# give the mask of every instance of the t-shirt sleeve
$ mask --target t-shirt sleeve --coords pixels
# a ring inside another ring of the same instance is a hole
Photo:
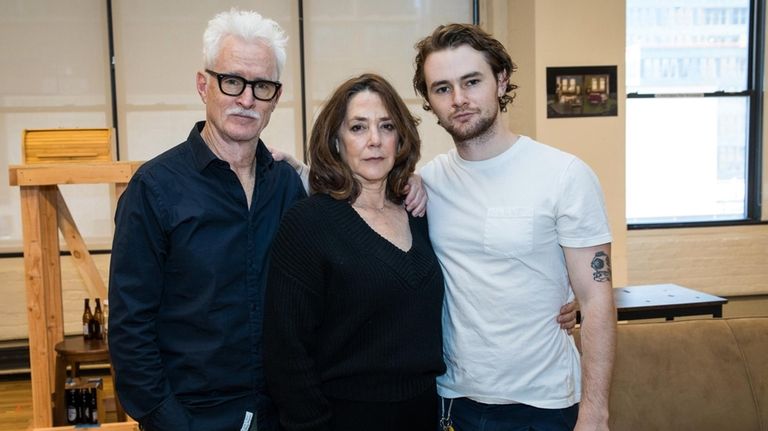
[[[612,238],[606,212],[603,193],[598,178],[588,165],[579,159],[575,157],[564,171],[560,181],[560,195],[558,199],[556,218],[556,226],[558,237],[558,241],[561,246],[577,248],[594,246],[611,242]]]

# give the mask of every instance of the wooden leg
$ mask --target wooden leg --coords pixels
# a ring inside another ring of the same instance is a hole
[[[67,377],[66,372],[66,363],[61,357],[57,355],[56,360],[55,385],[54,395],[53,420],[55,426],[67,425],[67,415],[65,391],[66,387],[65,385]]]
[[[33,427],[47,427],[52,425],[52,379],[55,374],[55,353],[54,346],[63,339],[63,312],[61,292],[61,275],[59,255],[57,216],[57,186],[22,186],[21,190],[22,216],[24,247],[25,285],[27,298],[33,414],[32,421]]]

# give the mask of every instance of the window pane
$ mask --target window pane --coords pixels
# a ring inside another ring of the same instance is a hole
[[[736,92],[746,89],[748,69],[749,25],[749,0],[726,0],[702,2],[693,2],[686,0],[627,0],[627,92],[652,93],[692,93],[721,91]]]
[[[454,22],[472,22],[472,2],[465,0],[420,1],[416,0],[366,1],[362,0],[313,0],[304,2],[304,29],[307,71],[306,103],[309,129],[324,102],[342,81],[365,72],[375,72],[389,80],[414,113],[422,119],[419,129],[423,144],[421,161],[425,162],[453,147],[452,139],[436,123],[432,114],[421,110],[422,100],[416,96],[412,87],[413,65],[415,53],[414,44],[427,35],[439,24]]]
[[[44,0],[5,0],[0,3],[0,53],[3,78],[0,82],[0,135],[2,142],[0,155],[0,252],[14,252],[22,249],[22,228],[19,187],[9,186],[7,165],[22,163],[21,138],[23,129],[62,128],[101,128],[110,126],[108,89],[109,85],[109,69],[106,26],[106,6],[103,0],[74,0],[63,2]],[[91,249],[109,247],[112,234],[111,195],[107,186],[98,185],[72,185],[61,188],[73,217]]]
[[[295,94],[298,89],[294,75],[298,73],[298,31],[291,1],[273,0],[256,2],[240,0],[210,0],[203,2],[191,2],[184,0],[113,0],[113,17],[115,28],[116,72],[118,80],[117,97],[120,132],[121,160],[146,160],[181,142],[188,134],[194,122],[205,119],[205,108],[195,88],[196,72],[202,69],[202,36],[208,21],[216,14],[234,7],[244,10],[255,10],[264,16],[276,20],[289,37],[286,67],[280,79],[285,86],[277,108],[261,137],[267,144],[293,154],[301,147],[300,123],[294,120],[301,117],[299,104]]]
[[[627,219],[630,224],[746,219],[745,205],[748,111],[748,97],[702,98],[632,98],[627,100],[627,151]]]

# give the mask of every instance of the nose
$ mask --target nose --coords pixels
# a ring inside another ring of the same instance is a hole
[[[253,88],[253,84],[246,84],[246,85],[242,93],[238,96],[236,100],[239,105],[245,108],[251,108],[255,104],[256,100],[253,94],[254,92]]]
[[[378,127],[372,127],[371,129],[370,127],[369,140],[369,145],[374,146],[379,146],[381,143],[381,136]]]
[[[461,88],[455,88],[452,94],[453,94],[453,105],[457,107],[467,104],[467,100],[466,96]]]

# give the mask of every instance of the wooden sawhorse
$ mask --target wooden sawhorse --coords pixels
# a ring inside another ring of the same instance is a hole
[[[89,184],[106,183],[115,185],[115,196],[120,196],[140,162],[104,162],[57,163],[9,166],[9,185],[20,187],[23,230],[25,278],[29,331],[30,362],[33,404],[32,429],[36,431],[69,429],[73,427],[52,427],[52,396],[55,385],[55,346],[64,339],[64,334],[59,237],[59,229],[68,245],[76,266],[83,277],[90,294],[95,297],[107,298],[107,289],[75,224],[59,189],[58,184]],[[138,431],[138,425],[133,421],[104,424],[99,428],[120,431]]]

